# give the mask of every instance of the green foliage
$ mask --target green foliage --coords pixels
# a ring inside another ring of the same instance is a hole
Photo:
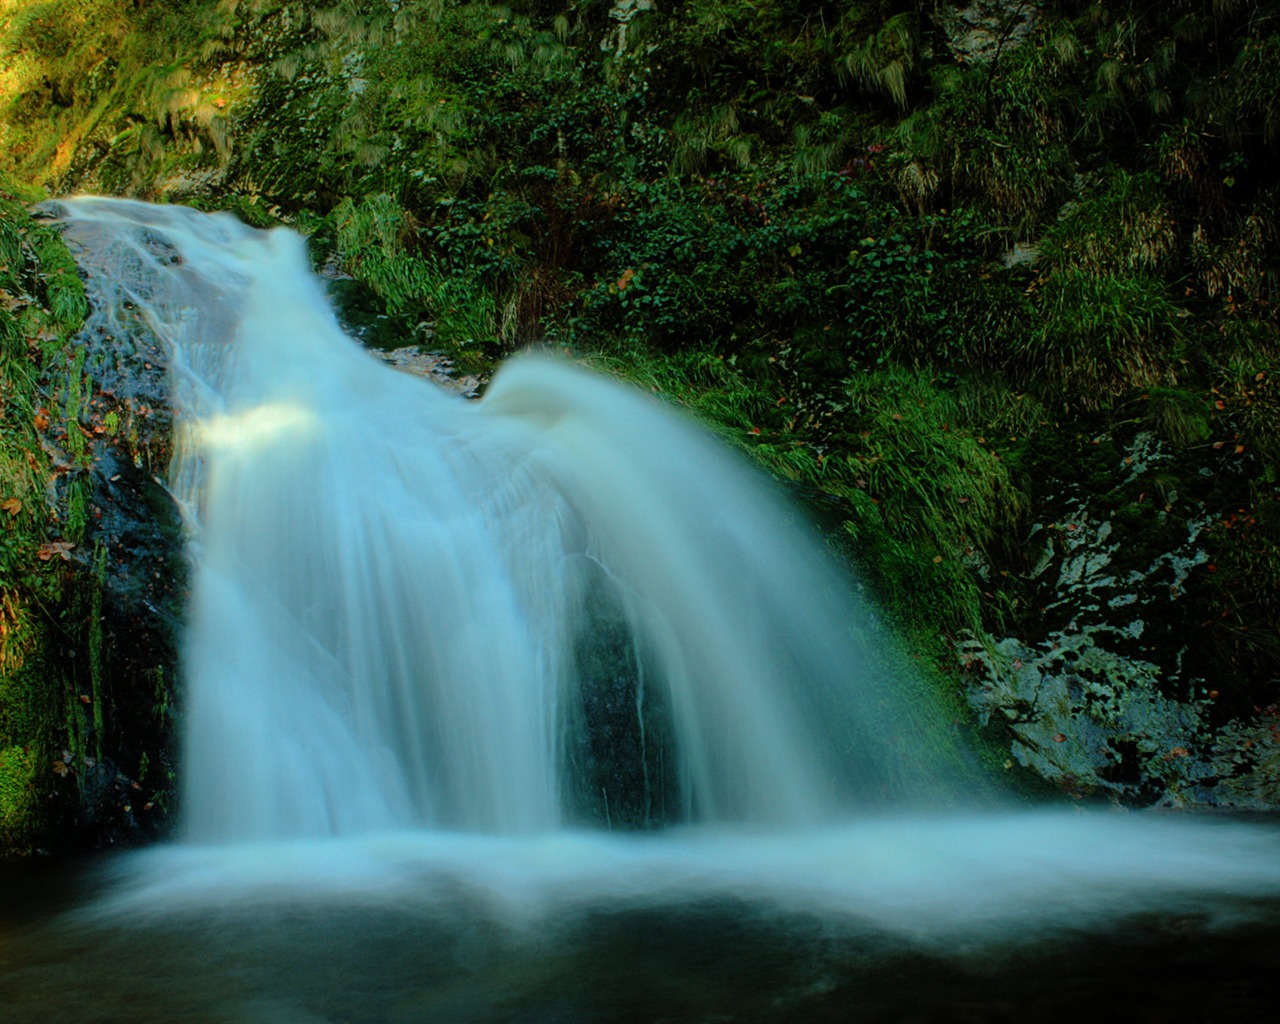
[[[838,440],[840,454],[828,457],[827,484],[839,481],[840,491],[851,501],[855,514],[846,527],[871,571],[873,584],[907,624],[929,622],[933,629],[953,637],[965,629],[980,633],[995,623],[997,609],[984,601],[980,572],[989,571],[991,553],[1015,530],[1027,502],[997,450],[1007,438],[989,438],[975,431],[956,393],[923,374],[889,370],[852,377],[844,390],[850,406],[842,421],[847,431]]]
[[[1205,396],[1174,388],[1153,387],[1147,390],[1143,422],[1159,436],[1179,447],[1184,447],[1207,440],[1212,435]]]
[[[996,63],[958,66],[940,62],[931,69],[934,102],[914,109],[893,128],[893,139],[902,152],[898,159],[903,169],[923,168],[931,185],[920,198],[925,201],[972,205],[1024,237],[1053,206],[1067,197],[1072,171],[1070,147],[1071,86],[1077,79],[1078,51],[1069,32],[1059,29],[1060,34],[1005,52]]]
[[[392,335],[448,349],[475,373],[523,343],[551,342],[644,383],[710,423],[837,521],[892,617],[924,645],[1034,614],[1016,606],[1019,582],[999,574],[1017,563],[1020,523],[1044,513],[1046,466],[1071,463],[1079,487],[1109,489],[1114,468],[1081,456],[1062,439],[1106,438],[1121,425],[1152,431],[1179,460],[1161,472],[1161,495],[1199,493],[1205,486],[1194,452],[1231,453],[1235,503],[1257,523],[1217,534],[1215,559],[1259,592],[1239,623],[1252,646],[1220,644],[1244,673],[1275,674],[1277,662],[1254,637],[1276,632],[1275,581],[1265,552],[1280,460],[1280,346],[1275,325],[1280,204],[1276,175],[1279,8],[1275,0],[1008,4],[987,48],[973,51],[954,32],[957,5],[906,1],[692,0],[640,9],[601,3],[336,0],[323,6],[265,0],[48,0],[16,7],[0,32],[0,164],[29,184],[167,197],[235,211],[254,224],[292,223],[311,236],[318,263],[350,273]],[[30,224],[10,192],[0,220],[0,290],[21,300],[0,303],[3,421],[0,467],[22,505],[0,536],[0,566],[30,566],[32,546],[53,537],[40,501],[46,469],[29,425],[52,400],[35,389],[65,334],[84,312],[78,277],[52,231]],[[1123,494],[1113,512],[1153,539],[1173,528],[1136,494]],[[60,381],[55,416],[75,412],[76,376]]]
[[[1039,237],[1038,250],[1042,264],[1055,270],[1074,268],[1094,274],[1155,270],[1165,263],[1175,250],[1177,242],[1176,226],[1159,176],[1152,172],[1132,174],[1122,169],[1116,169],[1104,177],[1099,187],[1061,210],[1057,220]]]
[[[578,331],[614,331],[646,338],[657,344],[679,344],[689,337],[721,338],[750,311],[750,271],[746,265],[753,227],[726,204],[703,202],[702,189],[662,179],[651,185],[638,184],[613,234],[602,242],[608,248],[594,285],[582,296],[583,318]]]
[[[745,339],[778,338],[777,356],[797,372],[842,374],[850,365],[939,364],[999,348],[1026,304],[1017,289],[991,287],[979,300],[971,284],[974,276],[988,273],[980,256],[982,224],[970,211],[910,216],[901,206],[857,182],[852,173],[824,172],[812,175],[726,176],[690,184],[669,180],[636,188],[606,241],[604,272],[583,296],[578,331],[632,333],[673,349],[689,337],[713,338],[728,352],[742,351]]]
[[[36,547],[44,538],[45,500],[48,460],[39,441],[38,423],[49,414],[41,408],[40,375],[44,349],[63,332],[77,329],[84,310],[83,287],[57,234],[33,222],[5,178],[0,175],[0,413],[0,502],[6,503],[0,511],[0,592],[7,593],[29,575]],[[7,660],[0,653],[0,670]],[[0,635],[0,650],[6,643]]]
[[[763,425],[779,426],[777,393],[742,365],[738,357],[719,355],[713,348],[689,346],[670,354],[657,355],[639,339],[624,339],[586,356],[586,361],[597,368],[627,379],[688,411],[733,444],[762,455],[787,478],[809,484],[821,475],[811,453],[796,451],[796,471],[786,472],[787,456],[778,456],[761,441]]]
[[[900,110],[908,106],[907,81],[917,62],[919,30],[918,20],[915,12],[902,12],[893,15],[864,37],[852,42],[843,58],[843,68],[855,82],[864,88],[885,93]],[[862,19],[859,13],[846,13],[846,19],[857,21]]]
[[[52,765],[62,723],[57,674],[50,649],[60,636],[49,615],[64,593],[59,559],[40,552],[51,538],[46,493],[51,469],[39,435],[51,415],[42,391],[44,360],[63,332],[77,330],[84,311],[83,289],[67,251],[54,231],[34,223],[7,180],[0,174],[0,594],[0,850],[25,850],[38,841],[51,818]]]
[[[349,268],[384,300],[387,310],[410,324],[416,320],[429,330],[431,338],[462,358],[496,350],[499,318],[492,293],[481,286],[474,271],[461,267],[451,272],[435,255],[417,254],[417,240],[410,228],[411,217],[384,194],[375,194],[357,206],[347,200],[336,209],[338,251]]]
[[[0,53],[4,58],[0,108],[0,168],[52,186],[84,174],[91,162],[109,152],[116,162],[109,177],[117,184],[136,187],[163,170],[219,164],[229,158],[225,93],[235,91],[211,72],[224,44],[235,35],[240,21],[234,4],[158,0],[139,6],[112,0],[45,0],[20,6],[0,32]]]
[[[28,846],[36,836],[39,822],[34,819],[39,770],[38,756],[29,746],[13,745],[0,750],[0,849],[22,849]]]
[[[1036,301],[1041,318],[1037,329],[1026,337],[1019,354],[1025,362],[1025,378],[1047,398],[1054,396],[1061,402],[1096,407],[1137,388],[1169,384],[1175,380],[1181,335],[1176,307],[1163,295],[1160,279],[1140,273],[1125,275],[1095,275],[1075,268],[1048,276],[1040,285]]]

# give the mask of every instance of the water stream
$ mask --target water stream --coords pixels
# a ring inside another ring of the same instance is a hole
[[[0,913],[0,1020],[367,1022],[530,1020],[1033,1020],[1084,1011],[1093,999],[1132,1000],[1130,1019],[1209,1019],[1220,1003],[1182,963],[1232,980],[1233,1020],[1264,1019],[1265,984],[1250,980],[1280,947],[1280,830],[1267,823],[1022,808],[977,790],[964,753],[799,515],[735,455],[658,401],[549,355],[519,357],[504,367],[479,403],[388,368],[343,334],[295,234],[252,230],[229,217],[116,200],[74,199],[61,210],[95,303],[90,335],[119,346],[143,329],[168,352],[178,440],[168,485],[186,512],[194,574],[183,669],[187,719],[181,839],[87,867],[21,876],[40,895]]]

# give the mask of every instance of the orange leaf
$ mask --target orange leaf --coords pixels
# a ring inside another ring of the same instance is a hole
[[[42,432],[48,428],[49,424],[49,418],[48,411],[42,407],[36,410],[34,421],[35,430]]]
[[[51,541],[41,545],[37,552],[38,559],[42,561],[48,561],[58,556],[65,561],[71,561],[70,551],[76,546],[72,543],[65,541]]]
[[[22,508],[22,502],[17,497],[11,497],[0,503],[0,508],[7,512],[12,516],[17,516]]]

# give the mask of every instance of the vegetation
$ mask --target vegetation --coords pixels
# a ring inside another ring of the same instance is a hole
[[[446,351],[471,373],[529,342],[558,346],[638,380],[692,409],[796,488],[832,528],[894,619],[949,683],[969,644],[1045,626],[1032,577],[1039,551],[1025,539],[1075,500],[1099,503],[1143,550],[1169,519],[1206,523],[1207,559],[1189,571],[1190,600],[1165,612],[1171,637],[1198,615],[1215,623],[1190,658],[1241,715],[1277,703],[1280,527],[1280,335],[1276,327],[1280,7],[1274,0],[992,2],[647,0],[335,0],[327,7],[276,0],[53,0],[0,3],[0,167],[25,189],[110,191],[232,209],[254,224],[290,223],[311,236],[317,265],[340,269],[367,285],[402,336]],[[77,319],[74,290],[49,287],[41,321],[0,312],[7,384],[6,443],[19,511],[6,516],[5,574],[28,571],[42,527],[40,448],[28,425],[41,400],[27,346],[45,330],[64,338]],[[1159,448],[1161,504],[1112,478],[1142,437]],[[0,227],[0,286],[12,293],[19,244],[2,232],[22,214],[12,197]]]
[[[22,852],[113,840],[137,825],[133,802],[154,808],[159,792],[141,785],[146,759],[167,760],[169,722],[153,720],[135,705],[151,696],[136,693],[141,667],[172,656],[150,628],[130,629],[128,645],[109,642],[132,609],[115,592],[110,610],[104,607],[119,575],[118,559],[138,556],[136,537],[126,554],[102,510],[101,478],[108,473],[127,486],[142,474],[110,471],[108,418],[100,391],[86,369],[86,347],[69,344],[87,314],[84,290],[71,256],[55,229],[32,219],[26,207],[31,198],[0,177],[0,500],[0,849]]]
[[[0,844],[19,849],[33,841],[47,825],[48,802],[61,781],[48,767],[60,760],[64,737],[56,727],[69,711],[63,686],[51,685],[50,654],[59,644],[62,625],[47,613],[65,600],[63,562],[75,544],[51,532],[45,492],[53,472],[40,435],[52,425],[37,386],[41,368],[60,334],[75,328],[83,315],[83,293],[68,256],[52,230],[35,226],[7,182],[0,178],[0,376],[0,568],[0,780]]]

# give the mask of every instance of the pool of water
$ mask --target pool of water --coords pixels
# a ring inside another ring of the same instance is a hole
[[[1275,964],[1280,963],[1280,876],[1270,877],[1268,864],[1221,863],[1201,887],[1184,878],[1220,835],[1235,858],[1245,857],[1239,835],[1256,837],[1261,857],[1280,832],[1192,828],[1181,845],[1176,886],[1159,841],[1185,829],[1139,826],[1130,837],[1149,846],[1149,869],[1122,873],[1115,859],[1133,855],[1113,836],[1113,861],[1085,851],[1101,841],[1065,818],[1040,819],[1037,842],[1021,837],[1035,818],[929,824],[935,845],[924,843],[921,823],[884,823],[806,836],[688,836],[622,840],[587,833],[516,841],[417,833],[343,842],[215,848],[169,847],[76,862],[9,864],[0,873],[0,1022],[260,1024],[416,1024],[420,1022],[1049,1021],[1102,1012],[1130,1021],[1268,1021],[1274,1019]],[[980,833],[988,838],[980,858],[970,849]],[[1027,869],[1033,848],[1049,858]]]

